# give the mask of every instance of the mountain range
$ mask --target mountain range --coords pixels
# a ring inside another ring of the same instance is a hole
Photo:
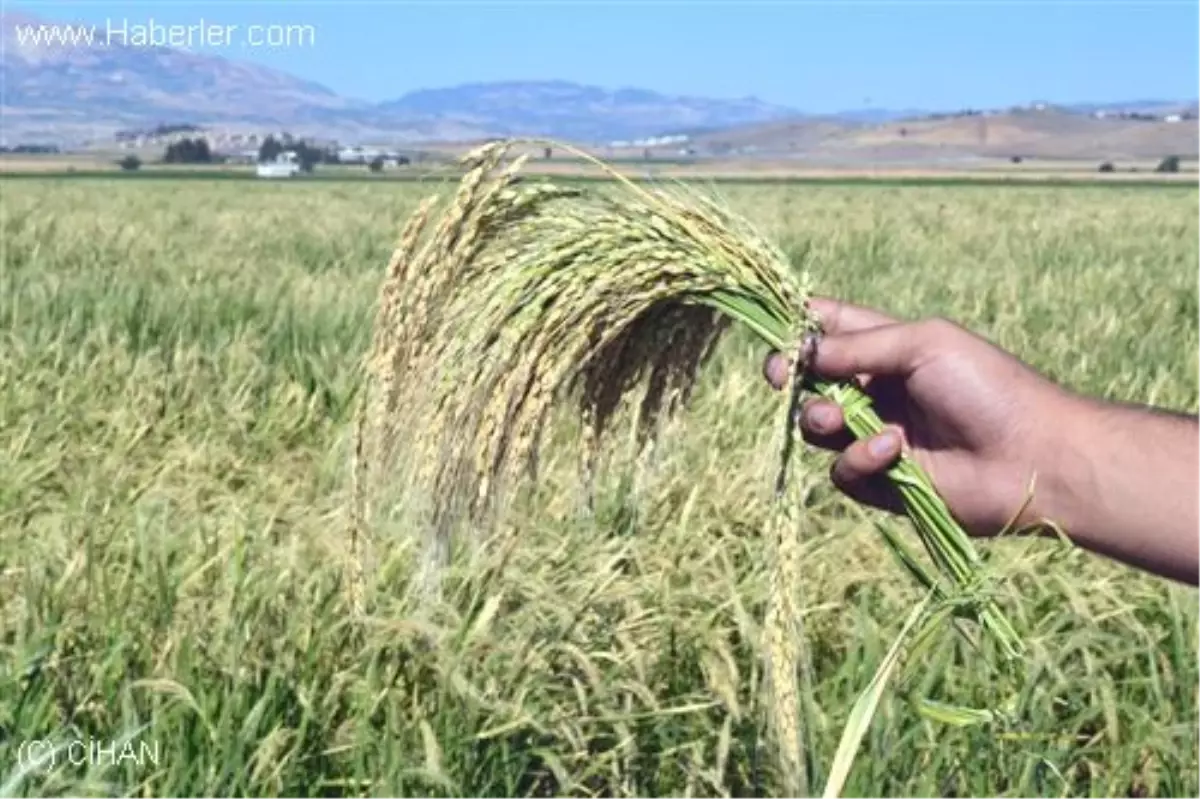
[[[640,88],[610,89],[561,81],[506,81],[416,91],[379,103],[344,97],[326,87],[265,66],[185,50],[114,43],[105,46],[63,42],[64,23],[9,11],[0,15],[0,84],[6,88],[0,102],[3,144],[30,142],[75,145],[111,139],[118,130],[146,129],[162,124],[191,124],[237,131],[285,130],[296,135],[364,142],[400,144],[422,141],[460,141],[499,136],[536,135],[592,143],[683,133],[694,134],[815,117],[752,97],[727,99],[669,95]],[[863,109],[818,117],[853,127],[924,115],[924,110]],[[1138,101],[1137,107],[1170,107],[1170,101]],[[1086,113],[1102,107],[1094,104],[1078,110]],[[58,41],[50,41],[49,30],[58,30]]]
[[[559,81],[500,82],[415,91],[390,101],[374,103],[341,96],[326,87],[264,66],[171,48],[109,44],[63,43],[65,24],[10,12],[0,16],[0,35],[4,41],[0,77],[6,88],[3,104],[6,138],[85,140],[108,136],[117,130],[146,127],[164,123],[284,130],[298,134],[360,139],[417,140],[461,140],[504,135],[540,135],[591,142],[652,136],[671,131],[710,129],[769,121],[797,115],[797,111],[752,98],[726,99],[674,96],[637,88],[607,89]]]

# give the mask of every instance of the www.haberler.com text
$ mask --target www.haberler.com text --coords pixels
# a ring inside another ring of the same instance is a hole
[[[312,24],[282,23],[238,25],[217,23],[210,20],[200,19],[190,23],[164,23],[151,18],[141,19],[115,18],[105,20],[104,24],[28,24],[15,26],[16,39],[19,45],[27,47],[111,48],[122,47],[166,47],[184,49],[263,48],[313,47],[316,43],[316,29]]]

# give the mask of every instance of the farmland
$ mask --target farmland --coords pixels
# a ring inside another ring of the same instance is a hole
[[[408,596],[413,554],[404,530],[379,529],[368,554],[366,614],[354,616],[347,589],[348,444],[377,289],[401,222],[433,186],[394,181],[275,184],[205,180],[26,179],[4,183],[0,322],[0,793],[439,795],[758,795],[771,791],[757,635],[767,590],[762,539],[780,401],[760,379],[763,350],[740,330],[722,343],[688,411],[631,479],[617,438],[593,515],[583,514],[570,427],[558,427],[537,488],[514,509],[515,549],[454,569],[443,606],[419,611]],[[715,189],[813,272],[823,292],[909,316],[946,315],[995,340],[1055,379],[1083,392],[1195,412],[1199,404],[1196,187],[723,184]],[[1002,672],[947,625],[883,701],[847,784],[847,795],[1195,795],[1198,761],[1196,594],[1047,540],[983,542],[1002,603],[1030,647],[1024,669]],[[827,455],[807,454],[810,509],[797,532],[806,542],[804,601],[820,713],[816,762],[828,764],[847,716],[920,594],[879,541],[875,525],[901,522],[848,503],[827,486]],[[27,763],[28,742],[128,741],[153,745],[156,757]],[[998,712],[976,725],[952,727],[918,713],[918,699]]]

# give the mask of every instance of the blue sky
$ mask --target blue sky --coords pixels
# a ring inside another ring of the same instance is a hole
[[[868,107],[921,108],[999,107],[1039,100],[1062,102],[1197,97],[1199,15],[1196,2],[637,2],[312,2],[305,0],[277,2],[76,2],[26,2],[6,5],[50,20],[175,25],[236,25],[241,32],[253,25],[311,25],[314,39],[304,46],[252,47],[239,39],[207,51],[270,65],[326,85],[340,93],[368,100],[390,99],[414,89],[496,80],[561,79],[610,87],[633,86],[672,93],[722,97],[752,96],[812,113]]]

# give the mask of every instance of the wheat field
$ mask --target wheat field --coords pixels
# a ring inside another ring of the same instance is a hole
[[[401,224],[432,185],[20,179],[4,185],[0,301],[0,794],[265,795],[761,795],[775,792],[765,735],[759,633],[767,588],[763,544],[779,397],[760,378],[763,351],[740,331],[723,341],[685,414],[667,432],[650,463],[629,464],[618,443],[597,487],[595,514],[584,513],[571,426],[557,426],[539,484],[510,513],[514,545],[452,566],[441,605],[418,609],[410,598],[416,554],[404,529],[377,531],[367,559],[365,613],[351,612],[347,535],[351,428],[378,287]],[[1089,394],[1198,410],[1197,192],[1194,187],[761,186],[722,184],[711,188],[797,258],[804,252],[821,292],[908,316],[949,315],[1003,345],[1054,378]],[[847,782],[846,795],[1189,796],[1198,792],[1197,594],[1047,540],[979,542],[1000,583],[999,599],[1030,648],[1022,673],[998,672],[949,625],[909,661],[878,711]],[[850,709],[920,595],[880,542],[875,523],[906,524],[848,503],[827,485],[828,455],[805,455],[812,510],[796,532],[805,542],[805,612],[819,715],[814,762],[828,764]],[[993,711],[962,727],[922,713],[923,700]],[[77,757],[79,741],[100,745],[98,756]],[[138,757],[106,756],[131,740]]]

